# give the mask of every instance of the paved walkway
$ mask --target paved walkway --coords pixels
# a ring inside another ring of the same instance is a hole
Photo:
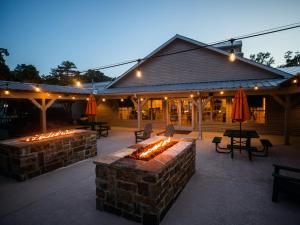
[[[212,133],[204,133],[204,141],[197,141],[197,149],[196,172],[167,214],[161,225],[196,225],[200,224],[209,225],[253,225],[279,225],[283,224],[300,225],[300,204],[283,198],[278,204],[271,203],[272,181],[272,163],[281,163],[295,166],[300,164],[300,149],[296,150],[295,146],[282,146],[278,137],[270,137],[276,146],[270,152],[270,158],[254,158],[254,162],[249,162],[246,155],[236,154],[233,160],[228,155],[216,153],[211,142]],[[80,225],[135,225],[136,223],[108,213],[97,211],[95,207],[95,191],[93,159],[89,159],[64,168],[60,169],[23,182],[17,182],[11,179],[0,176],[0,225]],[[115,130],[106,138],[101,138],[98,142],[98,155],[104,155],[133,143],[134,138],[132,132],[121,130]]]

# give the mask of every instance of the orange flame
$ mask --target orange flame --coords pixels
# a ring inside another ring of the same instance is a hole
[[[164,146],[171,141],[171,138],[170,137],[166,139],[161,141],[155,145],[151,148],[150,148],[144,152],[140,154],[140,156],[138,157],[143,158],[147,158],[149,154],[150,155],[153,152],[157,150],[159,148]]]
[[[54,137],[62,136],[75,133],[75,130],[66,130],[62,131],[52,132],[46,134],[36,135],[29,137],[25,138],[23,141],[27,142],[38,141],[51,138]]]

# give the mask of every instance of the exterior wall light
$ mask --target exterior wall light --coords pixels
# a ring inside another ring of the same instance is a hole
[[[298,82],[298,79],[293,79],[292,83],[295,84],[299,83]]]
[[[122,98],[119,100],[122,102],[124,102],[124,99]]]
[[[224,93],[224,91],[220,91],[220,94],[223,95]]]
[[[195,96],[192,94],[189,96],[192,98]]]
[[[169,98],[166,96],[165,95],[164,100],[167,100]]]
[[[258,90],[259,89],[257,85],[255,87],[254,85],[254,90]]]
[[[102,98],[102,102],[106,102],[106,99],[104,98]]]

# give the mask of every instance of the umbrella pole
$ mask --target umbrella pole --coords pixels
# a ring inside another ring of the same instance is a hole
[[[240,153],[241,151],[241,134],[242,128],[241,121],[240,123]]]

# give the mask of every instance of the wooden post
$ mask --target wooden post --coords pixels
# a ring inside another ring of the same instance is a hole
[[[289,127],[289,120],[291,104],[290,101],[290,96],[288,93],[285,97],[285,101],[284,114],[284,144],[286,145],[290,145],[290,137],[289,132],[290,134]]]
[[[56,99],[51,99],[46,105],[46,99],[44,98],[41,99],[41,104],[33,98],[30,98],[31,102],[41,110],[40,113],[40,122],[43,134],[44,133],[47,131],[46,114],[47,109],[54,103]]]
[[[166,119],[165,117],[166,125],[169,125],[169,111],[168,100],[165,100],[165,115]]]
[[[195,108],[192,100],[192,110],[191,108],[192,112],[192,130],[196,129],[195,128]]]
[[[47,129],[46,120],[46,109],[47,111],[46,106],[46,99],[43,98],[42,100],[41,115],[41,122],[42,132],[45,133],[46,133]]]
[[[201,140],[202,140],[203,136],[202,138],[202,97],[199,97],[197,100],[198,116],[198,139]]]
[[[137,101],[137,114],[138,126],[138,130],[141,130],[142,117],[141,113],[143,112],[141,112],[142,106],[140,98],[138,98]]]
[[[178,125],[181,129],[182,124],[181,117],[181,113],[182,101],[180,98],[178,101],[178,108],[177,106],[178,110]]]
[[[230,97],[226,97],[226,123],[231,123],[231,118],[232,102],[232,98]]]

